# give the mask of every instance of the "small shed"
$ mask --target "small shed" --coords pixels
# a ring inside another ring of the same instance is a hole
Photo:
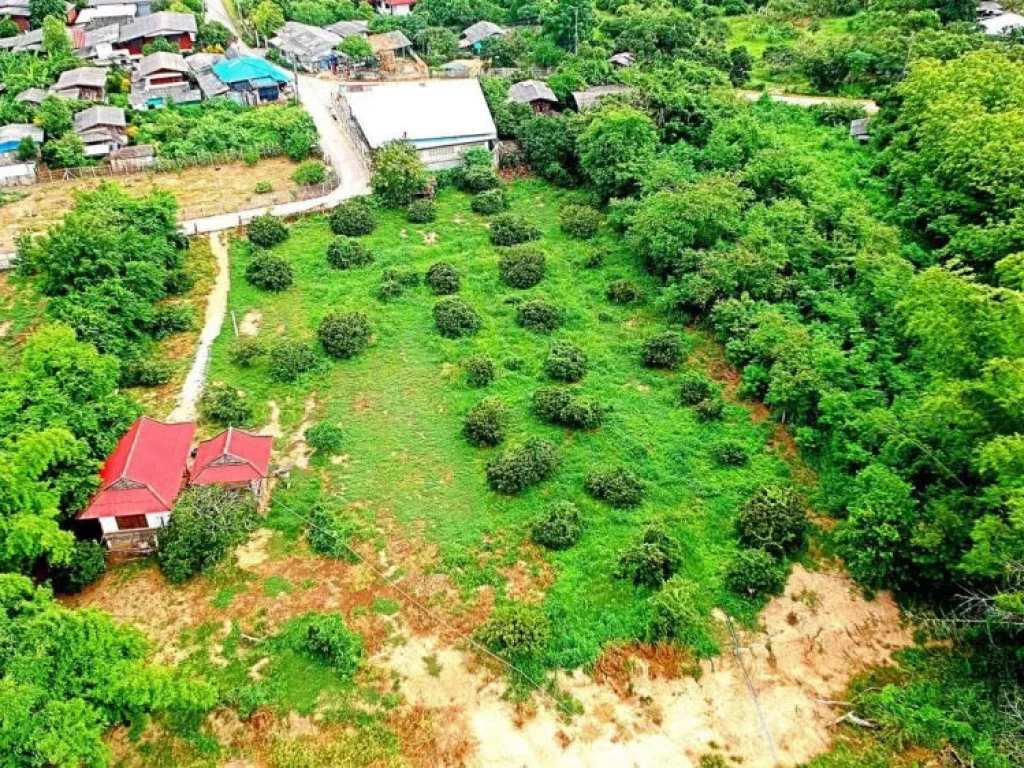
[[[369,32],[368,27],[368,22],[364,20],[343,20],[327,26],[324,28],[329,32],[333,33],[343,40],[352,36],[368,36]]]
[[[102,157],[117,149],[128,146],[125,111],[118,107],[96,105],[78,113],[74,117],[74,131],[82,140],[85,146],[85,152],[88,157]]]
[[[51,89],[54,94],[62,98],[89,101],[102,101],[105,94],[105,86],[108,69],[100,67],[79,67],[62,73],[57,82]]]
[[[478,51],[483,42],[490,38],[507,34],[507,30],[499,25],[489,21],[479,21],[463,30],[460,42],[459,47],[463,49],[472,49]]]
[[[199,444],[189,474],[190,485],[203,485],[216,484],[232,488],[250,490],[258,500],[263,500],[266,494],[272,444],[272,437],[256,435],[230,426],[223,432]]]
[[[869,130],[870,118],[860,118],[851,121],[849,129],[850,137],[862,143],[865,143],[870,140],[870,132]]]
[[[551,89],[545,82],[537,80],[526,80],[512,85],[508,92],[508,101],[512,103],[525,104],[531,106],[535,112],[549,112],[554,104],[558,103],[557,97]]]
[[[267,43],[287,61],[294,66],[311,72],[315,72],[336,67],[339,55],[334,51],[343,38],[325,29],[288,20]]]
[[[573,92],[572,97],[578,111],[584,111],[593,108],[603,99],[609,96],[621,94],[628,94],[632,90],[629,86],[621,84],[612,84],[610,85],[591,86],[583,91]]]
[[[632,66],[635,62],[635,55],[630,52],[620,52],[613,55],[608,59],[609,63],[618,68],[624,68]]]
[[[44,89],[36,87],[31,87],[19,93],[15,97],[15,101],[31,104],[38,107],[48,95]]]
[[[127,173],[142,171],[152,167],[155,161],[155,154],[154,147],[148,143],[140,145],[131,146],[116,150],[110,153],[108,159],[112,170],[116,172]]]

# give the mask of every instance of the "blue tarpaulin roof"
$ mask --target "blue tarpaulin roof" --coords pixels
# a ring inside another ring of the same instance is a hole
[[[246,81],[260,81],[261,87],[269,82],[278,83],[285,83],[290,81],[289,76],[272,64],[264,59],[255,57],[240,57],[233,59],[227,59],[214,64],[213,71],[217,78],[227,84]]]

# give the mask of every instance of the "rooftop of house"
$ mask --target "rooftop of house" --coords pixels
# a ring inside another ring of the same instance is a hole
[[[189,475],[191,483],[198,485],[216,483],[241,483],[264,479],[268,475],[273,437],[256,435],[230,426],[223,432],[199,444]]]
[[[141,79],[160,71],[169,71],[183,74],[188,72],[189,68],[184,57],[180,54],[169,52],[158,52],[143,57],[140,61],[135,72],[135,79]]]
[[[189,33],[194,35],[197,31],[196,17],[190,13],[180,13],[163,11],[139,18],[132,22],[121,26],[118,40],[122,42],[143,38],[149,38],[164,35]]]
[[[325,29],[343,39],[355,35],[368,35],[368,22],[364,20],[343,20],[327,26],[326,25]]]
[[[395,30],[385,33],[370,35],[368,39],[371,49],[376,54],[388,51],[400,51],[411,47],[412,43],[406,35],[400,30]]]
[[[123,127],[127,124],[123,108],[103,105],[95,105],[76,114],[74,121],[74,129],[77,134],[99,126]]]
[[[109,157],[110,161],[121,160],[143,159],[155,156],[155,150],[152,144],[142,144],[140,145],[130,146],[115,150],[110,153]]]
[[[133,18],[137,15],[137,6],[133,4],[120,3],[122,4],[111,4],[95,7],[88,7],[81,10],[75,19],[76,25],[83,25],[94,21],[107,19],[114,20]]]
[[[181,490],[196,424],[192,422],[169,424],[142,416],[121,438],[102,468],[100,489],[94,496],[87,508],[78,515],[78,520],[166,512],[170,511]]]
[[[460,47],[467,48],[491,37],[502,35],[506,34],[507,30],[495,23],[488,21],[479,21],[462,31],[462,39],[459,43]]]
[[[0,0],[0,15],[28,15],[30,10],[30,0]]]
[[[100,67],[81,67],[63,72],[54,86],[54,90],[61,90],[86,87],[93,88],[101,88],[105,86],[108,69]]]
[[[282,50],[288,55],[298,58],[304,58],[324,55],[332,51],[340,43],[342,38],[338,35],[325,29],[293,21],[289,21],[284,24],[270,41],[271,45]]]
[[[25,90],[19,93],[15,96],[15,101],[20,102],[25,102],[37,104],[41,103],[48,95],[46,91],[41,88],[33,87]]]
[[[39,28],[20,35],[0,39],[0,50],[21,51],[42,50],[42,29]]]
[[[512,85],[509,89],[508,94],[508,101],[523,104],[529,104],[535,101],[542,100],[557,103],[557,97],[549,86],[545,82],[537,80],[526,80]]]
[[[602,99],[607,96],[626,93],[632,91],[629,86],[621,84],[613,84],[609,85],[592,86],[582,91],[573,92],[572,96],[578,110],[582,111],[593,107]]]
[[[496,128],[477,80],[439,80],[424,82],[406,82],[381,84],[348,91],[345,95],[353,115],[371,148],[376,149],[391,141],[406,140],[422,145],[445,145],[472,140],[496,139]]]
[[[15,123],[0,126],[0,144],[5,144],[15,142],[20,142],[23,138],[28,137],[38,144],[42,143],[44,139],[44,133],[43,129],[30,123]]]
[[[226,59],[214,64],[212,70],[218,79],[227,84],[242,82],[249,82],[286,83],[290,81],[290,76],[273,64],[262,58],[256,57],[242,57],[233,59]]]

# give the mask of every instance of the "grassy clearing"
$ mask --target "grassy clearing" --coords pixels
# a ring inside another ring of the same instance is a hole
[[[282,294],[268,294],[246,284],[243,248],[233,252],[230,307],[239,322],[250,312],[260,312],[260,335],[312,337],[321,318],[331,310],[366,310],[376,335],[371,348],[352,361],[323,363],[294,384],[274,384],[262,368],[243,370],[228,362],[229,333],[215,344],[210,376],[245,389],[266,413],[269,399],[279,404],[284,435],[296,429],[310,393],[317,402],[315,417],[342,426],[346,444],[342,463],[317,462],[316,473],[302,473],[277,494],[272,520],[296,534],[301,526],[285,507],[301,509],[322,494],[364,516],[364,525],[382,512],[439,546],[441,567],[467,589],[483,584],[517,588],[516,581],[546,583],[545,606],[555,626],[546,663],[571,667],[593,661],[606,641],[641,638],[649,618],[648,592],[612,576],[619,555],[649,520],[666,520],[686,553],[682,572],[699,584],[713,603],[749,621],[758,607],[724,591],[721,568],[736,547],[731,522],[739,503],[765,480],[788,475],[788,466],[763,450],[771,427],[752,423],[744,406],[728,405],[724,422],[704,424],[675,404],[677,374],[643,369],[638,358],[642,340],[665,327],[654,305],[616,306],[604,298],[610,280],[630,277],[652,294],[654,287],[611,233],[592,244],[571,240],[558,228],[557,214],[563,194],[536,180],[511,185],[512,208],[541,228],[548,257],[547,275],[540,285],[525,292],[507,288],[497,278],[497,250],[489,243],[485,220],[469,211],[469,196],[449,191],[440,196],[437,222],[410,226],[398,212],[380,213],[378,229],[365,239],[377,258],[371,267],[343,272],[329,268],[324,254],[332,235],[324,218],[296,222],[289,240],[274,249],[293,264],[296,284]],[[498,394],[511,411],[510,443],[539,434],[560,443],[565,460],[555,478],[512,499],[490,492],[485,482],[484,463],[494,451],[470,447],[460,434],[464,414],[477,400]],[[603,427],[592,432],[572,432],[540,423],[530,414],[529,400],[536,387],[548,383],[541,366],[553,340],[569,339],[588,352],[591,368],[578,390],[601,401],[610,411]],[[430,309],[436,299],[422,286],[387,304],[374,297],[384,267],[408,266],[421,273],[438,260],[450,261],[463,274],[461,296],[479,310],[485,322],[478,336],[452,342],[434,330]],[[573,500],[585,514],[588,528],[575,548],[551,555],[531,555],[524,547],[528,524],[549,502]],[[615,511],[588,498],[582,488],[590,471],[617,465],[629,466],[647,482],[644,505],[633,511]],[[546,296],[567,310],[567,323],[551,336],[538,336],[515,325],[515,302],[536,295]],[[458,363],[471,355],[487,355],[499,363],[496,380],[483,391],[467,387]],[[710,456],[711,446],[725,437],[742,441],[753,458],[748,468],[720,468]],[[601,269],[586,270],[579,265],[598,246],[609,252]]]

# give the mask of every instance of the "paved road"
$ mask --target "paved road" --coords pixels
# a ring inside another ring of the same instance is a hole
[[[854,105],[862,107],[867,115],[872,115],[880,111],[877,103],[872,100],[864,99],[857,99],[789,94],[778,92],[738,89],[738,93],[745,99],[749,101],[756,101],[767,94],[772,100],[797,106],[808,107],[830,103]]]

